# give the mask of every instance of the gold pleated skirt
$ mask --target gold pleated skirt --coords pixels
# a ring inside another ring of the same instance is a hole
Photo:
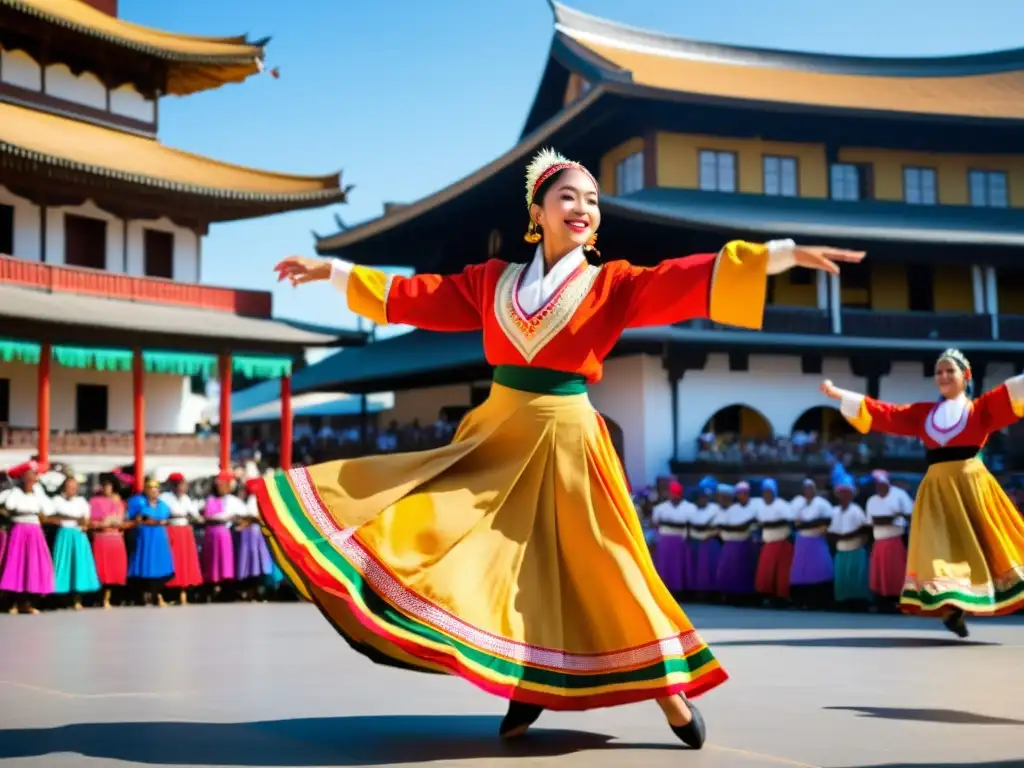
[[[907,574],[901,598],[901,606],[904,612],[939,616],[952,608],[959,608],[970,614],[984,616],[1004,615],[1024,608],[1024,519],[980,459],[939,463],[929,467],[918,491],[911,522]]]
[[[458,675],[499,696],[562,710],[590,709],[681,693],[694,698],[726,680],[726,674],[657,575],[605,424],[585,395],[536,395],[495,384],[487,401],[466,416],[451,444],[434,450],[337,461],[276,474],[260,491],[261,510],[276,559],[304,596],[312,600],[352,646],[378,663]]]

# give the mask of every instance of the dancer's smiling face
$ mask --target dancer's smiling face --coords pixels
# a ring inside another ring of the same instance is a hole
[[[541,185],[530,211],[531,217],[541,230],[546,246],[545,252],[563,254],[587,243],[600,226],[599,191],[590,175],[577,168],[569,168],[555,174]]]
[[[958,397],[965,389],[965,378],[964,373],[958,365],[950,359],[942,358],[936,362],[934,376],[937,387],[944,398],[949,399]]]

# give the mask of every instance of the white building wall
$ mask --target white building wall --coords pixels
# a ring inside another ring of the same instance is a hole
[[[33,58],[23,51],[15,51],[1,50],[0,55],[0,76],[3,82],[19,87],[35,91],[42,91],[42,69]]]
[[[47,209],[46,262],[53,265],[63,265],[65,261],[65,214],[80,215],[107,221],[106,252],[106,271],[118,273],[123,272],[124,256],[124,223],[122,219],[100,208],[90,200],[78,206],[53,207]]]
[[[108,431],[131,431],[133,427],[132,392],[132,376],[130,372],[112,371],[99,371],[69,368],[53,364],[51,368],[51,429],[75,431],[76,384],[98,384],[108,386]],[[195,423],[186,423],[186,398],[190,392],[188,378],[179,376],[151,373],[146,373],[144,380],[146,403],[145,430],[150,433],[193,433]],[[37,424],[37,409],[38,371],[37,366],[14,362],[0,363],[0,378],[10,379],[10,427],[35,428]]]
[[[750,355],[747,372],[730,372],[727,354],[709,355],[707,366],[703,370],[686,372],[679,384],[680,417],[679,422],[679,455],[681,460],[692,460],[696,454],[696,440],[707,421],[720,410],[731,405],[744,405],[762,414],[771,426],[776,435],[789,435],[797,419],[810,408],[835,405],[821,394],[818,388],[823,379],[830,379],[839,387],[864,392],[866,385],[865,379],[853,375],[845,359],[824,359],[821,374],[802,374],[799,356]]]
[[[65,214],[72,214],[101,219],[107,222],[106,268],[109,272],[143,276],[145,269],[145,247],[144,230],[153,229],[171,233],[174,238],[173,267],[173,279],[180,282],[199,283],[201,238],[195,231],[178,225],[165,217],[157,220],[128,220],[127,225],[127,253],[124,244],[125,222],[115,215],[102,209],[90,200],[79,206],[52,207],[47,209],[46,263],[61,266],[65,261]],[[15,232],[13,256],[39,262],[42,254],[41,209],[30,201],[15,195],[0,185],[0,203],[14,207]]]
[[[144,230],[149,229],[170,232],[174,237],[173,268],[173,279],[181,282],[200,283],[199,236],[192,230],[176,225],[165,217],[158,220],[129,220],[127,231],[128,242],[127,255],[127,274],[137,276],[145,276],[145,243]]]
[[[416,419],[422,424],[429,424],[436,421],[442,408],[447,406],[468,407],[471,403],[471,387],[467,384],[433,387],[416,390],[395,392],[394,397],[394,408],[383,416],[387,421],[394,420],[400,424],[407,424]]]
[[[0,184],[0,204],[14,207],[14,231],[13,254],[6,254],[33,261],[39,261],[41,257],[42,242],[41,237],[41,208],[28,200],[15,195]]]
[[[156,105],[154,101],[144,97],[129,84],[110,90],[110,112],[145,122],[156,122]]]
[[[106,110],[107,102],[106,87],[94,73],[84,72],[77,76],[72,73],[67,65],[58,63],[50,65],[46,68],[45,83],[45,92],[53,97],[101,110]]]

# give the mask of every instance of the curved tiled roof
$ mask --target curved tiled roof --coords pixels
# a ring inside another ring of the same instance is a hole
[[[341,187],[340,174],[315,177],[268,172],[221,162],[168,147],[156,140],[10,104],[0,103],[0,154],[8,154],[45,165],[155,188],[174,193],[207,197],[236,202],[280,205],[281,209],[311,207],[344,201],[346,190]]]
[[[704,43],[623,25],[576,11],[552,0],[556,35],[585,48],[591,55],[584,65],[592,70],[595,58],[605,64],[603,78],[632,86],[709,97],[833,107],[845,109],[1024,120],[1024,48],[976,54],[925,58],[881,58],[795,52]]]
[[[166,90],[168,94],[182,95],[217,87],[225,83],[242,81],[259,71],[266,40],[251,42],[243,36],[225,37],[207,37],[173,33],[134,24],[107,14],[79,0],[0,0],[0,6],[84,36],[163,61],[168,65]]]

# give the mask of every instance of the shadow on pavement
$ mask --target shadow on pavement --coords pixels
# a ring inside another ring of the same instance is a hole
[[[717,641],[710,644],[714,647],[781,646],[787,647],[820,648],[913,649],[939,648],[965,646],[998,646],[998,643],[965,640],[941,637],[909,637],[853,636],[814,638],[765,638]]]
[[[986,762],[956,763],[898,763],[852,766],[848,766],[844,768],[1024,768],[1024,759],[1015,759]]]
[[[832,706],[823,709],[834,711],[845,711],[858,713],[861,717],[947,724],[972,725],[999,725],[1024,726],[1024,720],[995,717],[964,711],[948,709],[928,709]]]
[[[505,743],[496,736],[500,718],[485,716],[368,716],[297,719],[241,723],[156,722],[78,724],[49,728],[0,730],[0,759],[33,757],[62,752],[153,765],[278,766],[366,766],[488,758],[558,757],[585,750],[608,749],[686,749],[672,744],[612,744],[612,736],[580,731],[534,729],[523,739]]]

